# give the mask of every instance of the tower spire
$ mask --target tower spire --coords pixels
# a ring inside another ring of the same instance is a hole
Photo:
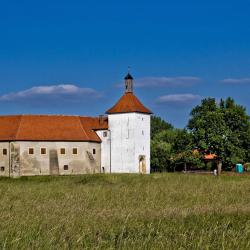
[[[124,79],[125,81],[125,93],[133,93],[133,78],[130,73],[130,67],[128,67],[128,72]]]

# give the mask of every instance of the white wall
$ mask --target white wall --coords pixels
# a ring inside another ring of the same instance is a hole
[[[79,174],[92,173],[100,173],[100,160],[101,148],[100,143],[88,142],[39,142],[24,141],[20,142],[15,142],[20,145],[20,175],[50,175],[50,167],[49,150],[56,150],[57,152],[59,167],[59,175]],[[40,150],[42,148],[47,148],[47,155],[41,155]],[[28,151],[29,147],[34,148],[34,155],[29,155]],[[72,148],[78,148],[78,154],[73,156],[72,152]],[[66,148],[66,154],[64,155],[60,154],[60,148]],[[93,157],[93,161],[89,159],[87,151],[91,153]],[[64,165],[68,165],[68,170],[64,170]],[[96,149],[96,154],[93,154],[93,149]]]
[[[147,115],[143,114],[136,113],[136,127],[137,129],[135,131],[136,135],[135,138],[135,163],[139,164],[139,156],[141,155],[145,155],[146,157],[146,173],[149,174],[150,172],[150,126],[151,116],[146,114]]]
[[[101,146],[101,172],[110,173],[110,131],[108,130],[98,130],[96,132],[102,141]],[[107,136],[104,136],[104,134],[105,132]],[[104,167],[104,172],[103,170]]]
[[[111,132],[111,173],[139,173],[139,155],[145,155],[146,159],[146,163],[147,173],[150,173],[150,115],[146,114],[134,113],[126,113],[122,114],[112,114],[108,116],[109,122],[109,129]]]

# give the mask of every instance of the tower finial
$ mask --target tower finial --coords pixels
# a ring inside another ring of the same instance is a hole
[[[130,67],[128,67],[128,72],[124,79],[125,79],[125,93],[133,93],[133,78],[130,73]]]

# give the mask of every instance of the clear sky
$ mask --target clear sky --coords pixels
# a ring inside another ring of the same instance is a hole
[[[55,1],[51,0],[33,1],[23,1],[1,0],[0,9],[0,114],[39,113],[77,114],[84,115],[98,115],[103,113],[114,104],[124,91],[121,85],[129,65],[135,80],[135,92],[141,101],[155,113],[178,127],[184,127],[187,123],[192,106],[199,104],[201,98],[210,96],[218,99],[230,96],[247,108],[249,114],[250,105],[250,0],[188,0],[161,1],[137,0],[107,0]]]

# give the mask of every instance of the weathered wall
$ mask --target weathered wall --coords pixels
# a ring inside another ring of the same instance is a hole
[[[9,153],[10,153],[9,150],[9,143],[7,142],[0,142],[0,176],[9,176],[9,158],[10,160]],[[3,149],[6,149],[7,151],[7,155],[3,155]]]
[[[109,128],[111,132],[111,172],[116,173],[139,173],[139,156],[141,155],[145,156],[146,164],[146,173],[150,173],[150,115],[145,114],[133,113],[125,113],[123,114],[113,114],[109,115]]]
[[[102,140],[101,147],[101,171],[106,173],[110,173],[110,131],[108,130],[98,130],[100,131],[96,131],[96,132],[101,139]],[[104,133],[107,133],[107,135],[105,138]]]
[[[20,142],[20,176],[35,175],[51,175],[50,163],[51,165],[50,154],[51,150],[58,153],[56,154],[58,165],[58,174],[61,175],[77,174],[94,173],[99,173],[100,171],[101,147],[100,143],[84,142],[25,142]],[[42,147],[47,149],[46,155],[41,155],[40,150]],[[78,148],[78,154],[73,156],[72,152],[72,148]],[[64,155],[60,154],[60,148],[66,148],[66,154]],[[30,148],[34,148],[34,155],[29,155],[28,150]],[[64,165],[68,165],[68,170],[64,170]],[[93,149],[96,149],[96,154],[93,154]],[[90,152],[90,157],[89,155],[87,152]]]

